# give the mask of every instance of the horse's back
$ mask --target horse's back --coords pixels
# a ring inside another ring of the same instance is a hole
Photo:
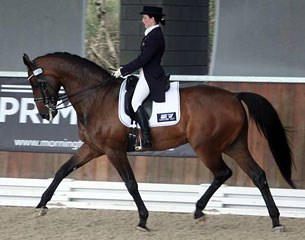
[[[203,92],[205,96],[208,96],[212,94],[231,95],[235,95],[235,94],[228,90],[214,86],[205,84],[186,84],[188,85],[183,85],[180,87],[180,91],[183,95],[185,91],[185,93],[196,94],[203,94]]]
[[[217,87],[204,84],[200,85],[198,85],[180,88],[181,100],[181,104],[186,103],[199,104],[199,102],[202,106],[206,106],[208,108],[212,108],[211,104],[216,104],[218,108],[222,108],[222,106],[226,107],[231,106],[235,106],[235,108],[239,109],[243,109],[240,102],[236,96],[236,94],[228,90]]]

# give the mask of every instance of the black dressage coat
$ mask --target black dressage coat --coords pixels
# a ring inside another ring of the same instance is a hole
[[[165,50],[165,42],[164,38],[163,33],[160,27],[156,27],[144,37],[141,43],[141,52],[139,56],[128,64],[122,66],[121,71],[123,76],[130,74],[142,67],[143,69],[144,75],[149,87],[152,98],[155,102],[165,102],[165,73],[163,68],[161,65],[161,60]]]

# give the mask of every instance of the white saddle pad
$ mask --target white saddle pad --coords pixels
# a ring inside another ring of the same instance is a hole
[[[170,82],[170,89],[167,91],[165,96],[166,102],[162,103],[157,103],[153,101],[152,108],[152,112],[151,116],[149,120],[149,126],[152,127],[168,126],[177,124],[180,120],[180,101],[179,86],[179,82]],[[131,120],[129,116],[125,112],[124,107],[126,88],[126,79],[122,84],[120,90],[118,109],[118,113],[120,121],[127,127],[131,127]]]

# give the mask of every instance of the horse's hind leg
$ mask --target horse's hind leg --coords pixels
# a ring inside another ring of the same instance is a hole
[[[85,144],[83,144],[79,150],[65,163],[61,166],[59,170],[57,171],[53,180],[49,186],[45,191],[42,196],[40,201],[36,208],[37,210],[34,216],[37,217],[45,215],[47,213],[47,209],[46,205],[51,199],[54,194],[54,193],[58,186],[65,177],[70,174],[70,173],[101,154],[94,152]]]
[[[201,198],[197,201],[196,205],[196,209],[194,214],[194,218],[199,220],[204,218],[204,213],[202,212],[206,206],[208,202],[212,196],[217,190],[226,180],[232,176],[232,172],[230,168],[226,165],[222,158],[221,154],[218,154],[212,157],[207,155],[199,157],[212,172],[214,176],[214,180],[206,191]]]
[[[273,226],[273,231],[284,231],[284,226],[280,225],[279,216],[280,216],[279,211],[274,201],[270,191],[269,186],[267,182],[265,173],[255,161],[251,155],[248,149],[247,144],[247,140],[241,138],[230,147],[226,152],[230,156],[235,160],[246,174],[250,177],[253,182],[259,189],[262,195],[267,207]]]

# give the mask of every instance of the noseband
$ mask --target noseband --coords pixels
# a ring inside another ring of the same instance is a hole
[[[43,75],[43,69],[41,68],[36,68],[32,73],[27,79],[28,81],[32,79],[34,77],[36,77],[37,81],[37,82],[32,85],[34,86],[38,86],[40,90],[41,94],[42,97],[36,98],[34,98],[35,103],[36,102],[43,101],[44,105],[49,111],[49,116],[52,116],[52,112],[56,111],[56,105],[58,100],[58,96],[55,97],[50,94],[48,86],[53,89],[51,85],[46,80],[41,77],[37,77]]]

